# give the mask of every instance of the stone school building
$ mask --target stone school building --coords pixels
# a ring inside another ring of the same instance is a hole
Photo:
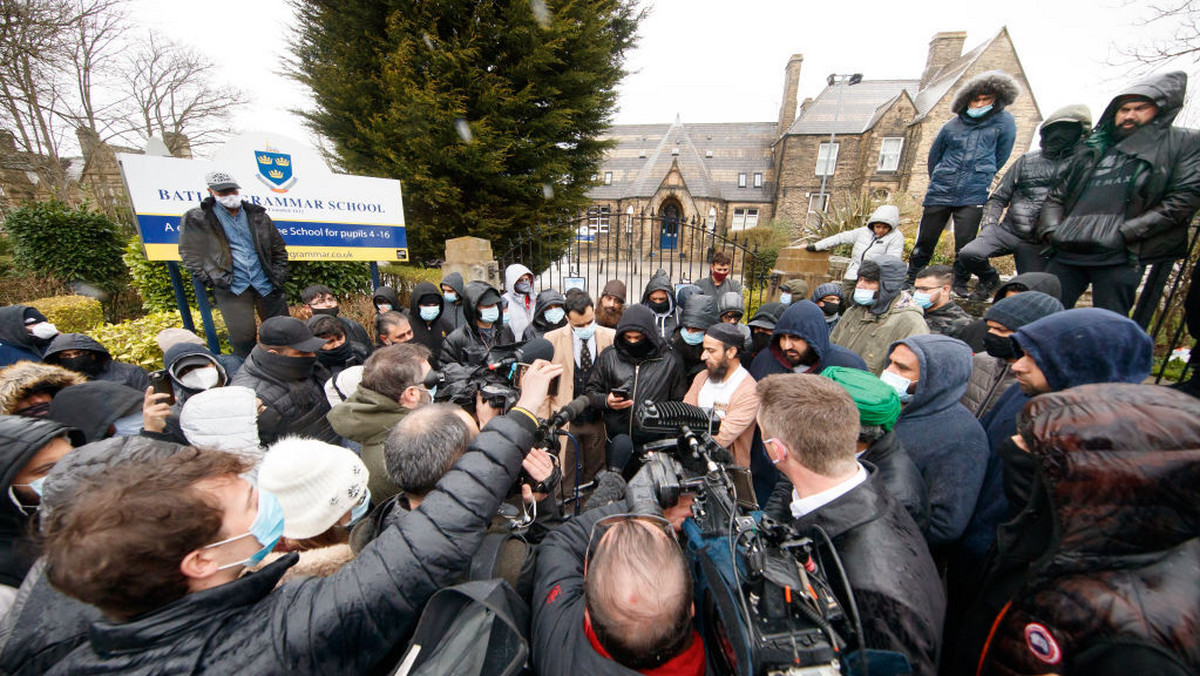
[[[617,143],[607,153],[597,176],[599,185],[590,190],[589,226],[592,233],[605,233],[618,226],[661,228],[663,233],[636,233],[640,241],[660,240],[669,248],[673,220],[695,221],[718,233],[736,233],[777,218],[797,226],[807,222],[811,213],[825,209],[830,199],[866,192],[884,196],[904,191],[920,202],[927,184],[926,163],[929,149],[941,126],[951,117],[950,102],[961,83],[980,73],[1000,69],[1014,76],[1023,92],[1010,110],[1017,122],[1017,138],[1009,165],[1029,146],[1043,118],[1006,27],[965,53],[966,32],[938,32],[930,42],[925,68],[918,78],[897,80],[865,80],[853,85],[837,82],[797,105],[803,56],[794,54],[786,65],[781,109],[775,122],[715,123],[682,123],[615,125],[605,135]],[[663,220],[651,222],[630,217],[653,212]],[[822,178],[826,183],[824,203],[821,191]]]

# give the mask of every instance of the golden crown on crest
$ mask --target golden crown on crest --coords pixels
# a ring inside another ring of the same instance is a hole
[[[277,166],[285,167],[290,166],[290,159],[285,157],[277,157],[274,161]]]
[[[257,155],[257,160],[260,164],[269,165],[273,163],[273,158],[268,155]]]
[[[285,176],[282,171],[276,169],[271,171],[267,172],[269,177],[275,179],[281,179]]]

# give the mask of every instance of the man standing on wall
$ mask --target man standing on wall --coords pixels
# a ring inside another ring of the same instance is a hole
[[[179,251],[184,266],[193,277],[212,290],[229,332],[230,342],[235,354],[245,358],[256,344],[255,311],[262,321],[274,316],[288,316],[288,311],[283,292],[283,284],[288,276],[287,252],[282,237],[263,207],[243,201],[239,194],[240,186],[228,172],[212,171],[205,178],[210,195],[183,216],[180,230]]]

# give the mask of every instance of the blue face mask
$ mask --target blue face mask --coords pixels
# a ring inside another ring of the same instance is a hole
[[[781,294],[779,302],[785,305],[790,305],[792,301],[792,297],[791,293],[786,292]]]
[[[578,338],[584,341],[587,341],[591,339],[595,333],[596,324],[594,322],[584,327],[573,327],[573,331]]]
[[[457,301],[458,297],[456,293],[447,291],[442,295],[447,303],[453,303]]]
[[[493,323],[497,321],[500,317],[500,313],[499,308],[494,306],[486,308],[481,308],[479,311],[479,319],[484,322]]]
[[[928,309],[932,304],[931,295],[924,292],[917,292],[912,295],[914,301],[923,309]]]
[[[861,289],[855,288],[853,295],[853,299],[856,304],[864,306],[872,306],[876,301],[877,292],[874,290]]]
[[[967,115],[973,118],[978,118],[983,116],[993,109],[994,104],[989,104],[989,105],[977,108],[968,108],[966,111]]]
[[[705,333],[704,331],[692,331],[684,327],[681,331],[681,337],[686,344],[693,346],[701,344],[703,341]]]
[[[437,319],[441,312],[441,308],[438,306],[420,306],[419,311],[421,319],[428,322]]]
[[[254,566],[261,562],[274,548],[284,533],[284,516],[283,509],[276,496],[265,489],[258,488],[258,512],[247,533],[208,545],[204,548],[215,547],[250,536],[254,537],[262,547],[246,559],[221,566],[217,570],[222,570],[237,566]]]
[[[354,507],[351,512],[351,518],[347,528],[353,527],[358,522],[368,513],[369,509],[371,496],[369,488],[367,488],[364,496],[361,502]]]
[[[565,317],[565,309],[557,307],[552,307],[543,314],[547,322],[548,323],[554,325],[559,324]]]
[[[890,371],[884,370],[879,377],[882,382],[892,387],[896,392],[901,402],[906,403],[912,399],[912,395],[907,391],[912,384],[912,381]]]

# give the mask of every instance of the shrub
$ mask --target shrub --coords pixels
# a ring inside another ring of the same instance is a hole
[[[733,240],[756,254],[747,253],[744,260],[744,279],[746,287],[757,289],[769,283],[770,275],[777,259],[780,250],[790,242],[793,232],[792,226],[782,221],[772,220],[764,226],[734,233]]]
[[[23,270],[55,276],[69,282],[81,282],[111,293],[120,289],[126,281],[126,271],[121,259],[122,247],[117,225],[105,216],[85,205],[73,208],[58,200],[32,203],[13,210],[6,217],[5,226],[11,238],[14,264]]]
[[[128,240],[122,257],[129,274],[133,286],[141,296],[143,308],[150,312],[162,312],[178,309],[168,270],[168,264],[163,261],[148,261],[145,256],[139,239],[135,236]],[[195,295],[190,276],[181,264],[180,271],[183,281],[184,290],[190,305],[195,305]]]
[[[330,288],[338,298],[346,298],[356,295],[364,295],[369,296],[372,290],[368,263],[362,262],[313,261],[300,262],[292,261],[289,265],[289,277],[284,286],[287,299],[290,304],[297,304],[301,302],[300,294],[305,287],[315,284],[322,284]]]
[[[116,324],[102,324],[87,333],[106,347],[115,360],[139,365],[149,370],[155,370],[163,367],[163,356],[157,345],[156,338],[159,332],[167,328],[184,328],[178,311],[153,312],[141,318]],[[229,352],[228,338],[223,321],[218,313],[213,314],[223,354]],[[203,329],[197,325],[197,330],[203,338]]]
[[[392,287],[397,293],[398,299],[403,307],[407,307],[412,290],[421,282],[430,282],[437,287],[444,276],[440,268],[427,268],[397,264],[386,264],[380,268],[381,284]]]
[[[37,309],[63,333],[87,333],[104,322],[104,313],[100,302],[93,298],[77,295],[70,295],[36,299],[25,304]]]

